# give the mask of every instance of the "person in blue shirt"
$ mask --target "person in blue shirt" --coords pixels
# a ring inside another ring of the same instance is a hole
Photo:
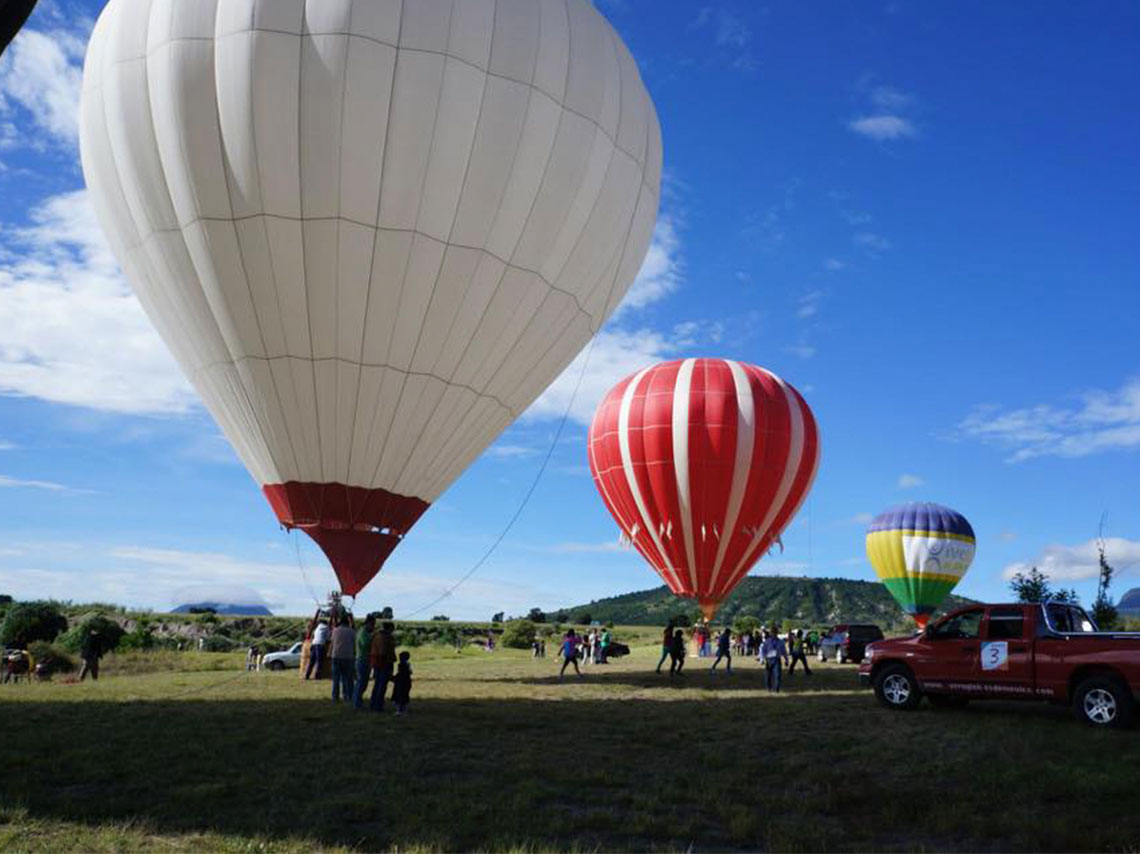
[[[769,692],[779,693],[781,688],[783,659],[786,655],[786,647],[783,641],[775,631],[765,630],[760,652],[760,657],[766,667],[766,687]]]
[[[731,675],[732,658],[731,653],[731,630],[727,625],[717,637],[717,653],[716,658],[710,669],[710,672],[715,672],[718,665],[723,658],[726,662],[726,666],[725,671]]]

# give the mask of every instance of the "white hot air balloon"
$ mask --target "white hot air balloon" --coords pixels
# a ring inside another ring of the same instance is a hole
[[[640,268],[657,215],[661,164],[660,131],[654,107],[625,44],[587,0],[109,0],[93,32],[84,71],[80,129],[83,168],[100,221],[145,310],[285,525],[305,529],[325,551],[348,594],[358,593],[424,511],[569,363],[617,305]]]

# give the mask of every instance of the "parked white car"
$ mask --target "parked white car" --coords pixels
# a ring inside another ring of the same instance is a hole
[[[289,668],[299,668],[301,660],[303,644],[299,641],[285,651],[266,654],[262,661],[262,668],[277,671]]]

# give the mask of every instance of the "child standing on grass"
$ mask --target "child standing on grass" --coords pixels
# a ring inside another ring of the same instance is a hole
[[[564,637],[560,652],[563,658],[558,681],[562,681],[566,669],[568,665],[572,664],[577,675],[581,678],[582,676],[578,663],[578,653],[579,639],[572,627]]]
[[[406,651],[399,653],[399,661],[396,674],[393,680],[393,688],[392,699],[395,706],[397,716],[404,716],[410,700],[410,693],[412,681],[412,670],[410,666],[410,654]]]

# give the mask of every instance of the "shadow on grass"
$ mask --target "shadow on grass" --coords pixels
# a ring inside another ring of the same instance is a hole
[[[557,666],[552,673],[539,676],[473,676],[473,681],[541,685],[569,684],[577,682],[627,686],[638,688],[699,688],[703,690],[765,690],[765,670],[753,662],[735,666],[730,673],[723,666],[711,672],[709,662],[705,662],[692,667],[687,665],[680,675],[671,675],[667,668],[658,674],[654,670],[636,671],[624,669],[610,669],[605,665],[592,665],[581,668],[581,679],[570,666],[560,678]],[[790,693],[825,690],[859,692],[870,697],[870,692],[859,687],[856,669],[844,670],[830,668],[812,670],[810,676],[799,670],[791,674],[783,673],[781,690]]]
[[[1133,794],[1140,739],[1131,733],[1089,733],[1047,707],[985,711],[893,713],[878,709],[866,695],[802,695],[769,702],[754,698],[689,699],[416,699],[407,718],[358,712],[317,699],[206,700],[3,704],[6,734],[0,796],[6,804],[26,808],[33,818],[98,824],[136,820],[155,833],[215,832],[243,837],[306,838],[322,846],[453,850],[530,848],[636,850],[689,848],[722,850],[945,849],[1135,849],[1140,835]],[[1048,760],[1066,742],[1064,762]]]

